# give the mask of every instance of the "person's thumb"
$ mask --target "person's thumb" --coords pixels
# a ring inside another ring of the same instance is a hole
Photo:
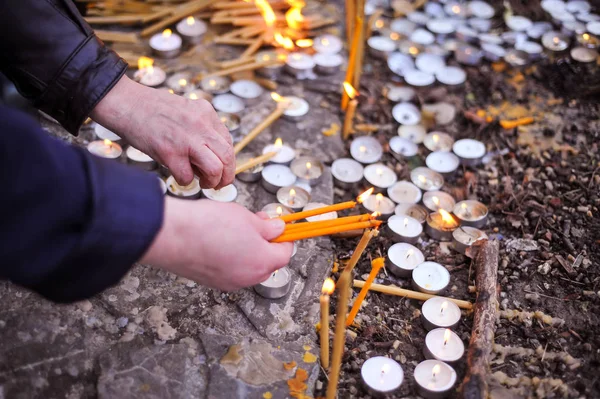
[[[262,220],[259,221],[261,235],[265,240],[270,241],[280,236],[284,232],[285,228],[285,222],[278,218],[272,218],[274,219]]]

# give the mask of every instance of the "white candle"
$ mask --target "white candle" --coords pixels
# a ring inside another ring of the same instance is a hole
[[[344,57],[339,54],[317,53],[313,57],[318,72],[324,74],[332,74],[338,71],[342,65],[344,61]]]
[[[454,66],[449,66],[443,68],[435,73],[435,77],[440,83],[453,86],[463,84],[466,80],[466,72],[461,68]]]
[[[586,24],[586,30],[591,34],[598,36],[600,35],[600,21],[596,20],[592,21],[591,21]]]
[[[294,213],[291,209],[285,206],[278,203],[272,203],[265,205],[260,211],[266,213],[269,218],[276,218],[282,216],[288,215]]]
[[[395,103],[400,102],[406,102],[411,101],[414,97],[416,93],[414,89],[410,87],[406,86],[402,86],[388,85],[387,90],[386,96],[388,100]]]
[[[390,24],[390,29],[394,32],[401,34],[405,36],[409,36],[417,27],[416,23],[404,18],[395,18]]]
[[[363,178],[364,168],[359,162],[349,158],[340,158],[332,163],[331,170],[335,184],[343,188],[351,188],[360,182]]]
[[[410,40],[418,44],[425,46],[433,44],[435,41],[435,37],[432,33],[427,30],[420,28],[414,31],[410,36]]]
[[[454,173],[457,169],[460,163],[459,159],[454,153],[445,151],[434,151],[427,156],[426,161],[426,165],[431,169],[439,173],[444,174],[449,174]]]
[[[156,163],[151,157],[137,149],[131,146],[127,148],[126,153],[129,162],[142,168],[145,170],[151,170],[156,167]]]
[[[392,359],[381,356],[373,357],[364,362],[361,368],[361,376],[364,383],[369,390],[371,392],[375,394],[388,394],[393,392],[399,388],[403,381],[404,373],[400,365]]]
[[[490,43],[481,43],[481,47],[485,58],[493,62],[497,61],[504,57],[507,51],[501,46],[496,44]]]
[[[424,206],[416,204],[408,203],[401,203],[396,206],[395,211],[395,215],[402,216],[409,216],[415,219],[422,224],[425,222],[429,212]]]
[[[404,76],[405,82],[412,86],[419,87],[429,86],[434,83],[435,77],[433,74],[425,72],[416,69],[405,72]]]
[[[442,191],[427,191],[423,196],[423,205],[433,212],[443,209],[448,212],[452,212],[456,203],[453,197],[449,194]]]
[[[166,79],[166,74],[164,70],[156,66],[147,66],[147,67],[140,69],[134,73],[134,79],[141,84],[150,87],[155,87],[160,85],[164,83]]]
[[[591,6],[589,2],[588,1],[578,0],[572,0],[574,1],[569,1],[566,5],[566,9],[568,12],[576,14],[581,13],[587,13],[591,10]]]
[[[247,101],[252,101],[258,99],[262,95],[264,91],[262,87],[257,83],[251,80],[239,80],[232,83],[230,87],[231,93]]]
[[[452,236],[452,245],[455,250],[460,253],[466,254],[467,249],[471,247],[474,243],[480,240],[489,239],[486,233],[474,227],[466,226],[462,226],[453,231]]]
[[[219,77],[208,77],[201,80],[200,85],[203,90],[208,93],[213,94],[222,94],[227,93],[230,89],[231,81],[228,77],[223,76]]]
[[[299,97],[293,96],[286,96],[283,100],[287,105],[283,115],[288,118],[291,118],[292,120],[296,120],[305,116],[309,112],[310,108],[309,103],[304,99]]]
[[[281,139],[277,139],[275,143],[267,145],[263,149],[262,154],[266,154],[270,152],[274,152],[278,153],[268,161],[271,163],[289,165],[296,155],[295,150],[291,147],[283,143]]]
[[[540,39],[545,32],[551,31],[553,27],[551,23],[544,21],[540,21],[542,22],[534,22],[531,27],[528,28],[526,32],[529,37],[533,39]]]
[[[167,187],[165,182],[162,178],[157,176],[158,182],[159,180],[160,189],[163,195],[165,195],[167,192]]]
[[[181,21],[176,25],[176,29],[179,34],[190,43],[198,43],[207,31],[207,27],[206,23],[192,16],[190,16],[185,19]]]
[[[191,100],[196,100],[203,99],[207,101],[212,101],[212,95],[203,91],[198,89],[196,89],[185,92],[184,97]]]
[[[98,140],[90,142],[87,147],[87,150],[91,153],[97,156],[107,159],[116,159],[120,157],[122,153],[122,149],[120,145],[111,141],[107,139],[102,140]]]
[[[496,34],[484,33],[483,33],[479,35],[479,39],[481,43],[490,43],[498,45],[500,45],[504,42],[502,38]]]
[[[482,142],[472,139],[462,139],[455,142],[452,147],[452,151],[458,156],[463,164],[470,165],[474,165],[480,162],[484,156],[486,152],[485,146]]]
[[[583,47],[576,47],[570,50],[570,54],[572,58],[576,61],[583,63],[587,63],[595,61],[598,57],[598,53],[596,50]]]
[[[462,41],[465,42],[473,42],[477,40],[479,32],[465,25],[462,25],[458,26],[455,34],[457,39]]]
[[[363,206],[369,213],[378,212],[380,213],[382,218],[385,219],[389,218],[394,212],[395,207],[395,203],[388,198],[379,193],[379,194],[368,196],[362,204]]]
[[[399,137],[410,141],[415,144],[419,144],[423,142],[426,136],[426,130],[424,126],[418,124],[416,125],[399,125],[397,132]]]
[[[538,56],[543,53],[543,48],[539,43],[531,41],[523,41],[525,42],[518,43],[515,45],[515,49],[520,50],[525,52],[531,56]]]
[[[434,359],[448,363],[453,363],[462,358],[465,349],[464,344],[458,335],[449,329],[441,328],[430,330],[425,339],[424,355],[428,359]]]
[[[414,371],[414,376],[419,395],[426,399],[437,399],[445,397],[449,395],[457,380],[457,375],[453,368],[446,363],[436,360],[425,360],[417,365]]]
[[[369,184],[379,190],[388,188],[394,185],[397,180],[397,176],[395,172],[390,168],[380,163],[371,164],[364,168],[364,175],[365,179]]]
[[[566,5],[564,1],[560,0],[542,0],[540,4],[541,4],[542,9],[550,14],[556,14],[562,12],[566,10]]]
[[[472,46],[466,45],[459,45],[455,51],[455,57],[458,62],[462,64],[469,65],[477,65],[480,61],[483,54],[481,50]]]
[[[201,189],[198,177],[194,177],[192,181],[189,185],[185,186],[180,186],[176,181],[173,176],[169,176],[166,181],[168,193],[174,196],[187,199],[195,199],[200,197]]]
[[[400,124],[405,125],[417,125],[421,120],[421,112],[414,104],[406,102],[395,104],[392,110],[392,115],[396,121]]]
[[[512,49],[508,50],[503,59],[510,65],[515,66],[522,66],[527,64],[529,60],[529,55],[525,52],[520,50]]]
[[[304,53],[296,52],[288,54],[286,61],[286,65],[291,72],[295,74],[310,71],[314,68],[315,64],[313,57],[311,55]]]
[[[436,102],[438,103],[426,104],[422,104],[422,110],[434,114],[436,125],[445,125],[450,123],[454,120],[456,113],[456,108],[452,104],[445,102]]]
[[[600,21],[600,15],[591,13],[581,13],[577,15],[577,19],[580,21],[587,23],[589,22]]]
[[[212,189],[203,189],[202,192],[205,197],[211,200],[221,202],[232,202],[236,200],[238,193],[237,189],[232,183],[218,190]]]
[[[420,202],[422,197],[422,193],[420,189],[415,185],[407,181],[399,181],[392,186],[387,189],[388,195],[394,202],[398,203],[411,203],[415,204]]]
[[[440,56],[426,53],[422,53],[417,56],[415,62],[416,67],[420,70],[424,72],[435,74],[444,69],[446,65],[444,58]]]
[[[544,33],[541,40],[544,47],[549,50],[554,51],[562,51],[567,49],[569,45],[568,40],[562,33],[554,31],[551,31]]]
[[[166,81],[166,85],[172,90],[177,93],[182,93],[186,91],[195,89],[195,86],[192,81],[192,77],[190,73],[184,72],[180,72],[182,73],[177,73],[170,76]]]
[[[414,23],[422,26],[426,25],[429,20],[430,19],[428,15],[422,12],[418,11],[414,11],[407,14],[408,21],[409,20]]]
[[[332,211],[327,213],[315,216],[308,217],[305,219],[309,222],[313,222],[329,220],[333,220],[338,218],[338,215],[336,211]],[[307,211],[324,207],[329,206],[328,204],[316,202],[310,202],[305,205],[302,211]]]
[[[432,17],[440,18],[445,16],[445,12],[442,5],[438,3],[431,2],[427,2],[424,6],[424,10],[426,14]]]
[[[386,58],[389,53],[393,52],[396,48],[396,43],[391,38],[383,36],[372,36],[367,40],[367,44],[369,48],[372,55],[379,58]]]
[[[153,51],[156,55],[161,57],[168,58],[174,57],[178,54],[181,49],[182,44],[182,40],[180,36],[176,34],[172,33],[171,29],[165,29],[162,33],[154,34],[150,39],[149,44]]]
[[[480,228],[487,224],[488,208],[481,202],[474,200],[463,200],[453,206],[453,212],[458,219],[460,220],[462,225]]]
[[[394,73],[399,76],[403,76],[409,71],[414,70],[415,67],[413,58],[411,56],[398,52],[394,52],[389,54],[387,61],[388,68]]]
[[[293,186],[288,186],[280,188],[277,192],[276,196],[279,203],[290,208],[295,211],[303,209],[309,202],[311,197],[309,193],[301,187],[295,185]]]
[[[373,137],[369,136],[362,136],[353,140],[351,144],[350,151],[352,157],[356,160],[364,164],[369,164],[377,162],[380,160],[383,154],[383,149],[381,145],[378,140]]]
[[[429,20],[427,24],[427,28],[432,32],[440,35],[444,35],[449,34],[454,32],[456,28],[454,23],[447,18],[437,18]]]
[[[245,109],[245,105],[242,99],[234,95],[230,94],[222,94],[214,97],[212,101],[213,107],[218,111],[230,113],[238,113]]]
[[[253,287],[257,293],[263,297],[269,299],[278,299],[288,294],[291,284],[291,273],[287,267],[283,267],[270,275],[268,279]]]
[[[475,18],[470,18],[468,21],[470,27],[471,27],[479,32],[483,32],[487,32],[491,29],[492,23],[493,22],[489,19]],[[478,34],[476,38],[477,40],[479,37],[479,33]]]
[[[532,24],[531,20],[523,16],[513,15],[505,18],[505,22],[508,28],[511,30],[519,32],[526,31]]]
[[[317,159],[318,158],[305,156],[305,157],[296,158],[290,165],[291,170],[297,177],[299,182],[307,184],[310,186],[316,185],[320,180],[323,174],[324,168],[324,164]]]
[[[468,10],[470,14],[478,18],[488,19],[493,18],[495,13],[493,7],[484,1],[470,1],[468,4]]]
[[[388,228],[395,243],[396,242],[404,242],[413,244],[417,242],[423,231],[423,226],[419,221],[409,216],[403,215],[404,216],[394,215],[388,219]]]
[[[454,302],[450,301],[446,298],[438,297],[433,297],[424,302],[421,311],[422,319],[425,329],[429,331],[438,328],[447,328],[452,329],[459,323],[461,316],[461,312],[459,307]]]
[[[410,158],[416,156],[418,152],[418,146],[410,140],[399,136],[394,136],[389,143],[390,149],[393,155],[398,159],[402,157],[406,158]]]
[[[434,262],[423,262],[414,269],[412,273],[412,281],[415,288],[422,292],[430,294],[437,294],[446,289],[450,281],[450,275],[447,269],[438,263]]]
[[[423,142],[424,146],[430,151],[451,151],[454,143],[454,139],[448,134],[444,132],[438,131],[435,131],[428,133]]]
[[[108,140],[112,142],[116,142],[122,139],[121,138],[121,137],[116,134],[108,129],[96,123],[96,124],[94,128],[95,135],[101,140]]]
[[[444,179],[442,175],[426,167],[418,167],[411,171],[411,180],[416,186],[425,191],[437,191],[442,187],[444,183]]]
[[[290,168],[284,165],[276,164],[272,164],[265,166],[261,173],[262,179],[262,183],[264,188],[271,193],[275,194],[281,187],[290,186],[296,182],[297,178],[293,173]]]
[[[445,12],[451,17],[458,18],[465,18],[468,14],[468,9],[467,5],[464,5],[457,2],[447,2],[444,7]]]
[[[425,260],[423,253],[419,249],[408,243],[401,242],[392,245],[388,250],[388,257],[390,265],[388,266],[388,270],[398,277],[405,278],[410,277],[414,268]]]
[[[318,36],[318,37],[314,39],[313,45],[313,49],[318,53],[325,54],[336,54],[340,52],[343,48],[343,44],[341,40],[336,36],[329,34]]]

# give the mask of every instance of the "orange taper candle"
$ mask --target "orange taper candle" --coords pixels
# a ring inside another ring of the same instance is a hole
[[[326,370],[329,366],[329,357],[330,353],[329,342],[329,313],[330,295],[334,292],[335,284],[331,278],[327,278],[324,283],[322,289],[322,294],[320,298],[321,321],[320,322],[320,343],[321,365]]]
[[[350,223],[362,222],[367,221],[373,219],[372,215],[366,214],[361,215],[352,216],[331,220],[320,221],[314,222],[308,222],[292,224],[287,224],[285,229],[285,233],[297,232],[302,231],[312,230],[342,225]]]
[[[332,360],[331,371],[329,375],[329,380],[326,395],[326,399],[335,399],[339,379],[339,375],[341,368],[341,364],[345,341],[346,329],[345,322],[350,294],[349,286],[350,282],[349,275],[342,273],[337,283],[338,292],[336,321],[331,360]]]
[[[315,216],[330,212],[353,208],[358,204],[354,201],[349,201],[314,209],[307,211],[299,212],[292,214],[281,216],[280,219],[287,223],[290,222],[304,219],[307,217]]]
[[[346,321],[346,326],[350,326],[353,322],[359,310],[361,305],[367,294],[371,285],[376,277],[379,271],[384,265],[385,259],[381,257],[376,259],[372,261],[372,269],[364,285],[355,301]]]
[[[381,225],[382,221],[372,220],[370,221],[352,223],[320,229],[286,233],[271,241],[272,243],[289,242],[322,236],[335,234],[347,231],[377,227]]]

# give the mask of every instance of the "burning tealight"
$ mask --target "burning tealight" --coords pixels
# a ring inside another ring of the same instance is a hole
[[[428,215],[426,220],[425,231],[431,238],[441,241],[452,241],[452,232],[459,227],[459,221],[444,209],[439,209],[439,210]]]
[[[198,89],[193,89],[195,90],[188,91],[184,93],[184,97],[191,100],[197,100],[202,99],[210,102],[213,98],[214,97],[210,94]]]
[[[261,171],[262,183],[263,187],[270,193],[275,194],[280,188],[293,185],[297,179],[289,167],[278,164],[272,164],[267,166]]]
[[[590,34],[586,32],[584,32],[576,35],[576,39],[579,44],[584,47],[592,49],[596,49],[599,45],[600,43],[600,39],[597,37]]]
[[[411,103],[406,102],[402,102],[395,105],[392,110],[392,115],[397,122],[402,125],[417,125],[421,120],[421,113],[418,107]]]
[[[441,174],[445,175],[449,175],[455,172],[460,164],[460,160],[454,153],[445,151],[434,151],[428,155],[426,159],[426,163],[427,167]]]
[[[87,150],[94,155],[107,159],[116,159],[120,157],[123,151],[120,145],[111,141],[112,140],[105,139],[103,140],[98,140],[90,142],[87,147]]]
[[[207,31],[207,27],[206,23],[192,16],[190,16],[185,19],[181,21],[176,25],[176,29],[178,33],[182,36],[185,41],[192,44],[196,44],[200,42],[202,38]]]
[[[150,39],[149,44],[154,54],[159,57],[164,58],[171,58],[176,57],[179,53],[181,49],[182,44],[182,40],[180,36],[172,32],[171,29],[165,29],[162,33],[154,34]]]
[[[308,217],[305,219],[309,222],[313,222],[329,220],[333,220],[338,218],[337,212],[335,211],[330,212],[319,215]],[[302,211],[307,211],[311,210],[325,207],[331,205],[329,204],[319,203],[315,202],[311,202],[305,205]]]
[[[278,202],[285,206],[286,206],[295,211],[303,209],[307,205],[310,200],[311,196],[307,191],[302,188],[298,186],[287,186],[279,189],[276,194]]]
[[[214,95],[227,93],[230,89],[231,84],[231,80],[227,77],[222,76],[220,77],[208,77],[201,80],[200,85],[203,91]]]
[[[462,358],[465,349],[462,341],[458,335],[449,329],[443,328],[438,328],[430,331],[425,338],[424,355],[426,359],[433,359],[448,363],[453,363]]]
[[[265,205],[260,211],[266,213],[269,218],[276,218],[282,216],[288,215],[294,213],[293,210],[285,206],[278,203],[272,203]]]
[[[232,83],[230,87],[231,93],[243,99],[248,104],[255,104],[260,97],[264,91],[262,87],[257,83],[251,80],[239,80]]]
[[[458,46],[455,51],[455,55],[456,61],[462,64],[469,65],[478,65],[483,55],[482,51],[475,47],[468,45],[464,44]]]
[[[529,56],[525,51],[515,49],[511,49],[506,52],[504,59],[509,65],[514,66],[522,66],[527,64],[529,60]]]
[[[415,67],[413,58],[411,56],[398,52],[393,52],[388,56],[387,61],[388,68],[394,73],[399,76],[404,76],[408,71],[412,71]]]
[[[398,277],[407,278],[411,276],[413,271],[416,266],[425,261],[425,258],[422,252],[417,248],[410,244],[404,242],[393,244],[388,250],[388,257],[389,263],[388,270]]]
[[[449,66],[443,68],[435,73],[435,77],[440,83],[451,86],[455,86],[463,84],[466,80],[466,72],[462,68],[454,66]]]
[[[416,266],[412,273],[412,284],[418,291],[430,294],[438,294],[447,288],[450,281],[450,275],[447,269],[439,263],[427,261]]]
[[[284,53],[281,54],[276,51],[262,51],[257,53],[255,57],[255,62],[261,63],[273,61],[278,60],[282,60],[282,63],[277,63],[260,68],[256,72],[260,75],[269,79],[276,79],[279,75],[284,66],[284,62],[287,57]]]
[[[398,44],[398,48],[400,52],[406,55],[408,55],[412,57],[416,57],[416,56],[424,51],[424,47],[421,45],[410,40],[403,40]]]
[[[324,75],[328,75],[336,73],[340,68],[344,62],[344,58],[339,54],[318,53],[313,56],[316,67],[317,72]]]
[[[395,214],[399,216],[409,216],[417,220],[421,224],[425,223],[427,217],[429,212],[426,208],[421,205],[408,203],[401,203],[396,206],[395,210]]]
[[[559,32],[554,31],[550,31],[543,34],[541,41],[543,46],[547,49],[554,52],[558,52],[563,51],[567,49],[569,45],[569,40],[566,36]]]
[[[400,216],[398,215],[394,215],[389,218],[387,225],[391,236],[394,242],[402,242],[414,244],[418,241],[423,229],[421,222],[409,216],[405,215]]]
[[[396,183],[397,179],[396,173],[390,168],[380,163],[372,164],[364,168],[364,176],[369,185],[375,188],[376,192],[379,192],[392,186]]]
[[[410,140],[408,139],[397,136],[394,136],[389,143],[391,153],[395,158],[399,160],[402,158],[411,158],[417,155],[418,151],[418,146]]]
[[[380,193],[375,195],[371,195],[363,201],[362,206],[370,213],[377,212],[381,214],[381,218],[385,220],[389,218],[394,212],[395,207],[395,203],[388,198]]]
[[[395,202],[399,204],[402,203],[411,203],[415,204],[421,201],[422,193],[420,189],[415,185],[407,181],[399,181],[392,186],[388,188],[387,192],[389,197]]]
[[[187,91],[192,90],[196,88],[192,81],[192,75],[187,72],[182,72],[171,75],[166,81],[166,85],[172,90],[176,93],[183,93]]]
[[[408,71],[404,74],[404,78],[407,84],[417,87],[423,87],[431,85],[435,82],[435,75],[415,69]]]
[[[313,48],[317,53],[328,54],[336,54],[340,52],[343,48],[343,44],[341,40],[336,36],[329,34],[325,34],[315,38],[313,44]]]
[[[440,191],[427,191],[423,196],[423,205],[431,211],[434,212],[443,209],[448,212],[452,212],[455,206],[455,201],[451,195],[447,193]]]
[[[225,126],[228,130],[234,139],[235,139],[238,134],[240,130],[240,126],[241,121],[239,116],[235,114],[218,111],[217,113],[220,120]]]
[[[365,361],[361,368],[361,375],[363,382],[369,391],[374,394],[389,394],[397,390],[401,385],[404,378],[404,373],[400,365],[392,359],[381,356],[376,356]]]
[[[433,44],[435,41],[435,37],[432,33],[425,29],[419,28],[418,27],[410,36],[410,40],[415,43],[423,46],[427,46]]]
[[[505,22],[507,26],[510,30],[520,32],[525,31],[533,24],[531,20],[525,17],[516,15],[512,15],[505,18]]]
[[[415,60],[415,66],[420,70],[424,72],[435,74],[439,72],[445,68],[446,64],[444,58],[440,56],[426,53],[422,53],[417,56]]]
[[[334,161],[331,166],[331,172],[333,176],[335,185],[345,189],[350,189],[358,185],[359,182],[363,179],[364,167],[358,162],[349,158],[341,158]]]
[[[581,47],[574,47],[570,52],[571,57],[576,61],[583,63],[589,63],[595,61],[598,57],[598,51],[589,48]]]
[[[425,138],[427,133],[425,127],[422,125],[400,125],[397,132],[400,138],[408,140],[415,144],[419,144],[423,142]]]
[[[466,18],[468,14],[468,8],[466,4],[461,4],[457,2],[447,2],[444,7],[444,10],[448,16],[456,18]]]
[[[283,143],[279,137],[274,144],[270,144],[264,147],[262,153],[266,154],[270,152],[275,152],[278,154],[269,160],[270,163],[289,165],[296,155],[295,150],[291,147]]]
[[[220,189],[203,189],[202,192],[205,198],[215,201],[222,202],[232,202],[236,200],[238,193],[237,189],[232,183]]]
[[[424,326],[427,331],[430,331],[437,328],[447,328],[452,329],[457,325],[461,317],[461,312],[459,307],[453,302],[441,297],[433,297],[424,302],[421,311],[421,318]]]
[[[462,164],[467,165],[475,165],[479,163],[485,155],[486,151],[485,145],[481,142],[473,139],[462,139],[455,142],[452,147],[452,151],[458,156]]]
[[[386,59],[389,54],[393,52],[396,48],[396,43],[390,38],[383,36],[372,36],[367,40],[367,44],[369,48],[371,54],[375,57],[382,59]]]
[[[94,128],[94,132],[97,138],[101,140],[108,140],[114,143],[121,141],[121,137],[116,134],[110,130],[101,125],[96,123]]]
[[[416,93],[414,89],[410,87],[404,86],[388,85],[387,88],[386,95],[387,99],[394,103],[403,102],[409,102],[415,97]]]
[[[306,115],[307,115],[310,109],[309,103],[304,99],[299,97],[293,96],[285,96],[284,100],[286,104],[286,108],[284,112],[283,117],[292,121],[297,121],[302,119]]]
[[[291,74],[296,76],[305,74],[311,71],[315,66],[315,62],[312,56],[305,53],[295,52],[288,55],[285,63],[288,70]]]
[[[454,206],[453,211],[454,215],[458,218],[463,226],[468,226],[480,228],[486,225],[488,213],[488,208],[481,202],[474,200],[464,200],[459,202]]]
[[[479,240],[488,239],[488,237],[486,233],[476,228],[467,226],[461,226],[454,231],[452,235],[452,245],[455,250],[460,253],[466,254],[467,249],[471,247],[473,244]]]
[[[379,161],[383,154],[383,149],[381,145],[378,140],[370,136],[361,136],[353,140],[351,144],[350,151],[351,156],[356,160],[364,164],[371,164]]]
[[[157,164],[151,157],[137,149],[131,146],[127,148],[126,153],[128,163],[136,166],[144,170],[150,171],[156,168]]]
[[[185,186],[182,186],[177,183],[173,176],[169,176],[166,181],[168,193],[170,195],[184,199],[198,199],[201,194],[201,189],[198,177],[194,177],[191,183]]]
[[[493,7],[484,1],[470,1],[468,4],[468,10],[470,14],[478,18],[488,19],[493,18],[495,12]]]
[[[448,396],[456,383],[457,379],[457,375],[454,369],[449,365],[443,362],[436,360],[425,360],[417,365],[414,371],[414,378],[417,385],[418,394],[425,399],[439,399]]]
[[[291,285],[291,273],[287,267],[283,267],[270,275],[268,279],[254,286],[254,290],[261,296],[268,299],[278,299],[284,297],[289,292]]]
[[[416,186],[425,191],[437,191],[442,187],[444,183],[444,179],[442,175],[426,167],[417,167],[411,171],[411,180]]]
[[[213,106],[217,111],[229,113],[238,113],[245,109],[245,105],[242,99],[234,95],[230,94],[222,94],[214,97],[212,101]]]
[[[323,175],[324,167],[323,163],[314,157],[301,157],[296,159],[291,163],[290,167],[292,171],[297,177],[299,182],[307,184],[310,186],[313,186],[317,184],[322,176]]]
[[[154,61],[150,58],[146,57],[141,57],[138,61],[138,70],[134,74],[134,80],[143,85],[150,87],[154,87],[159,86],[165,82],[166,78],[166,74],[164,70],[158,67],[153,65]]]
[[[428,134],[425,138],[423,142],[424,146],[430,151],[444,151],[448,152],[452,150],[452,147],[454,143],[454,139],[448,134],[444,132],[437,131],[433,131]]]

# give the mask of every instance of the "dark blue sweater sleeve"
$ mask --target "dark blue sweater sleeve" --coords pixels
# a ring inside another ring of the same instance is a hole
[[[93,156],[84,149],[69,146],[51,137],[24,114],[0,106],[0,180],[3,186],[0,197],[0,277],[27,287],[54,301],[67,302],[89,297],[118,282],[134,263],[145,253],[162,224],[164,200],[156,176],[118,163]]]

